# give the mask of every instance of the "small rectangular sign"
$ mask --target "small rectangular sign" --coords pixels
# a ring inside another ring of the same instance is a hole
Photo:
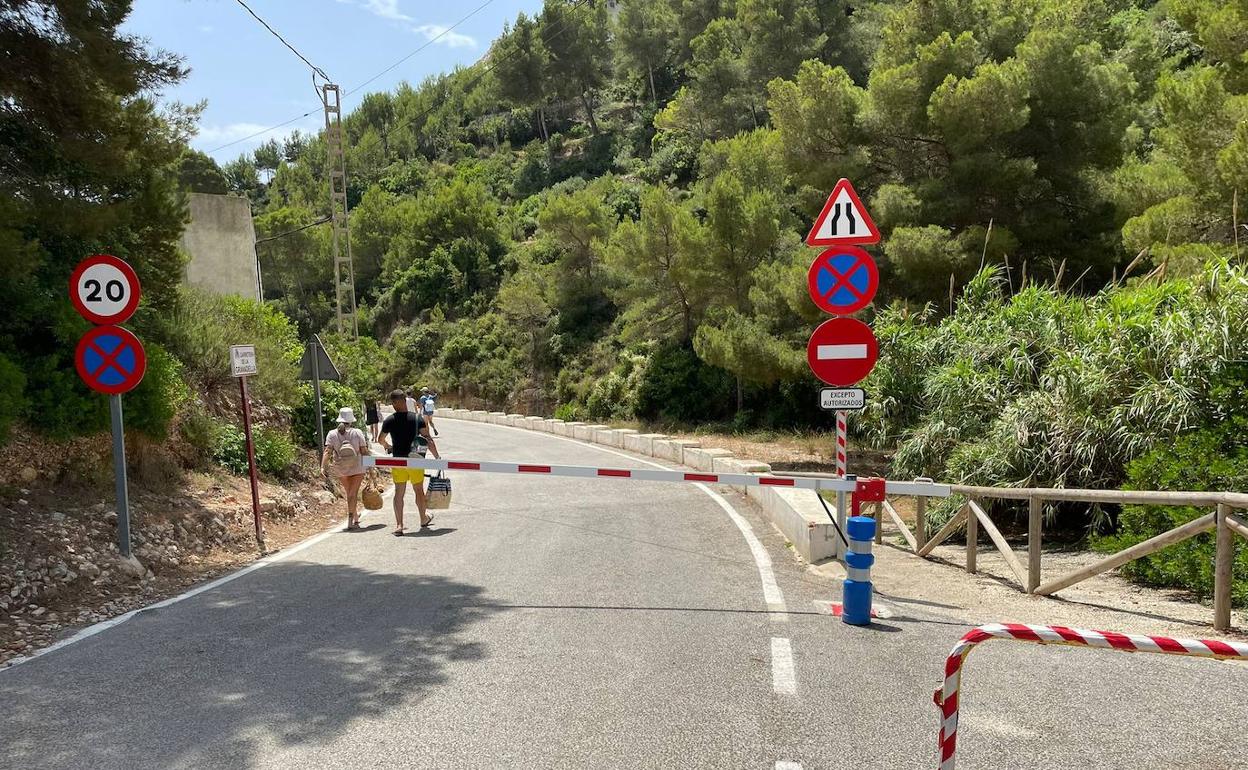
[[[258,373],[256,354],[254,345],[238,345],[230,347],[231,373],[233,377],[253,376]]]
[[[847,388],[841,389],[825,388],[820,390],[820,405],[822,409],[833,411],[857,411],[865,408],[865,391],[860,388]]]

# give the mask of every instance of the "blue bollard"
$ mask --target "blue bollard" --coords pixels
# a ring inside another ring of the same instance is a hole
[[[847,532],[849,547],[845,560],[847,578],[843,583],[842,620],[845,624],[856,625],[869,625],[871,618],[873,588],[870,579],[870,569],[874,561],[872,551],[876,522],[873,518],[860,516],[849,517],[847,524]]]

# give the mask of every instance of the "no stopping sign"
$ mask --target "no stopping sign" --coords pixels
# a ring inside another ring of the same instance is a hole
[[[129,264],[114,256],[101,254],[88,257],[77,266],[71,275],[69,285],[70,298],[78,312],[85,318],[95,324],[106,325],[120,324],[132,316],[139,305],[141,289],[137,274]]]

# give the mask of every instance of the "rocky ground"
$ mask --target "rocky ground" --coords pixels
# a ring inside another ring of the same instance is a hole
[[[259,557],[247,480],[225,474],[184,473],[173,483],[131,486],[132,560],[121,559],[116,544],[116,515],[112,494],[102,493],[100,485],[73,484],[46,468],[26,467],[11,484],[0,484],[0,663],[29,654],[84,625],[104,620],[178,593],[191,584],[223,574]],[[267,553],[275,551],[325,529],[345,517],[341,501],[310,473],[303,473],[305,480],[261,485],[261,507]]]

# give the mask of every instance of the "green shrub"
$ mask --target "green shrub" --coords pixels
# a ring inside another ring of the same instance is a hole
[[[256,461],[259,471],[272,476],[286,477],[297,459],[297,448],[286,433],[262,426],[254,434]]]
[[[185,443],[196,451],[197,464],[213,456],[215,449],[219,422],[198,408],[194,408],[181,421],[179,425],[179,434]]]
[[[26,405],[24,394],[26,379],[20,368],[5,356],[0,355],[0,443],[5,440],[8,430],[15,416],[24,412]]]
[[[245,435],[242,429],[232,424],[227,423],[218,427],[214,437],[213,460],[230,472],[237,475],[247,474],[248,470],[248,462]]]
[[[169,428],[174,416],[186,403],[191,396],[183,376],[183,367],[177,359],[158,344],[148,342],[145,346],[147,361],[146,373],[140,385],[124,397],[125,428],[140,431],[151,438],[162,439],[167,438]]]
[[[257,469],[260,473],[280,477],[286,476],[296,461],[297,451],[293,443],[285,433],[263,426],[254,426],[253,431],[253,441]],[[248,461],[245,432],[242,428],[229,423],[213,426],[211,430],[213,448],[212,459],[232,474],[241,475],[248,473]]]
[[[1128,465],[1128,488],[1182,491],[1233,491],[1248,488],[1248,415],[1240,415],[1215,428],[1203,429],[1181,436],[1171,445],[1155,449]],[[1134,581],[1153,586],[1186,588],[1202,599],[1212,595],[1215,539],[1212,533],[1194,537],[1127,564],[1122,569],[1123,574]],[[1209,513],[1209,509],[1190,507],[1126,506],[1119,519],[1120,531],[1116,536],[1093,538],[1094,547],[1105,552],[1119,551]],[[1233,602],[1238,606],[1248,606],[1248,549],[1240,542],[1233,567]]]
[[[696,355],[690,346],[668,343],[655,349],[637,389],[636,416],[648,421],[665,420],[688,423],[727,419],[735,409],[735,388],[733,378],[724,370],[704,364]]]
[[[554,418],[570,422],[575,422],[582,421],[585,416],[585,408],[577,402],[569,402],[558,405],[554,411]]]
[[[317,435],[317,426],[314,393],[310,382],[299,385],[301,400],[292,412],[293,434],[300,445],[311,448],[318,448],[323,445],[324,435]],[[323,427],[327,433],[335,424],[340,408],[351,407],[356,411],[357,417],[362,418],[363,400],[359,394],[342,384],[330,381],[321,381]]]

